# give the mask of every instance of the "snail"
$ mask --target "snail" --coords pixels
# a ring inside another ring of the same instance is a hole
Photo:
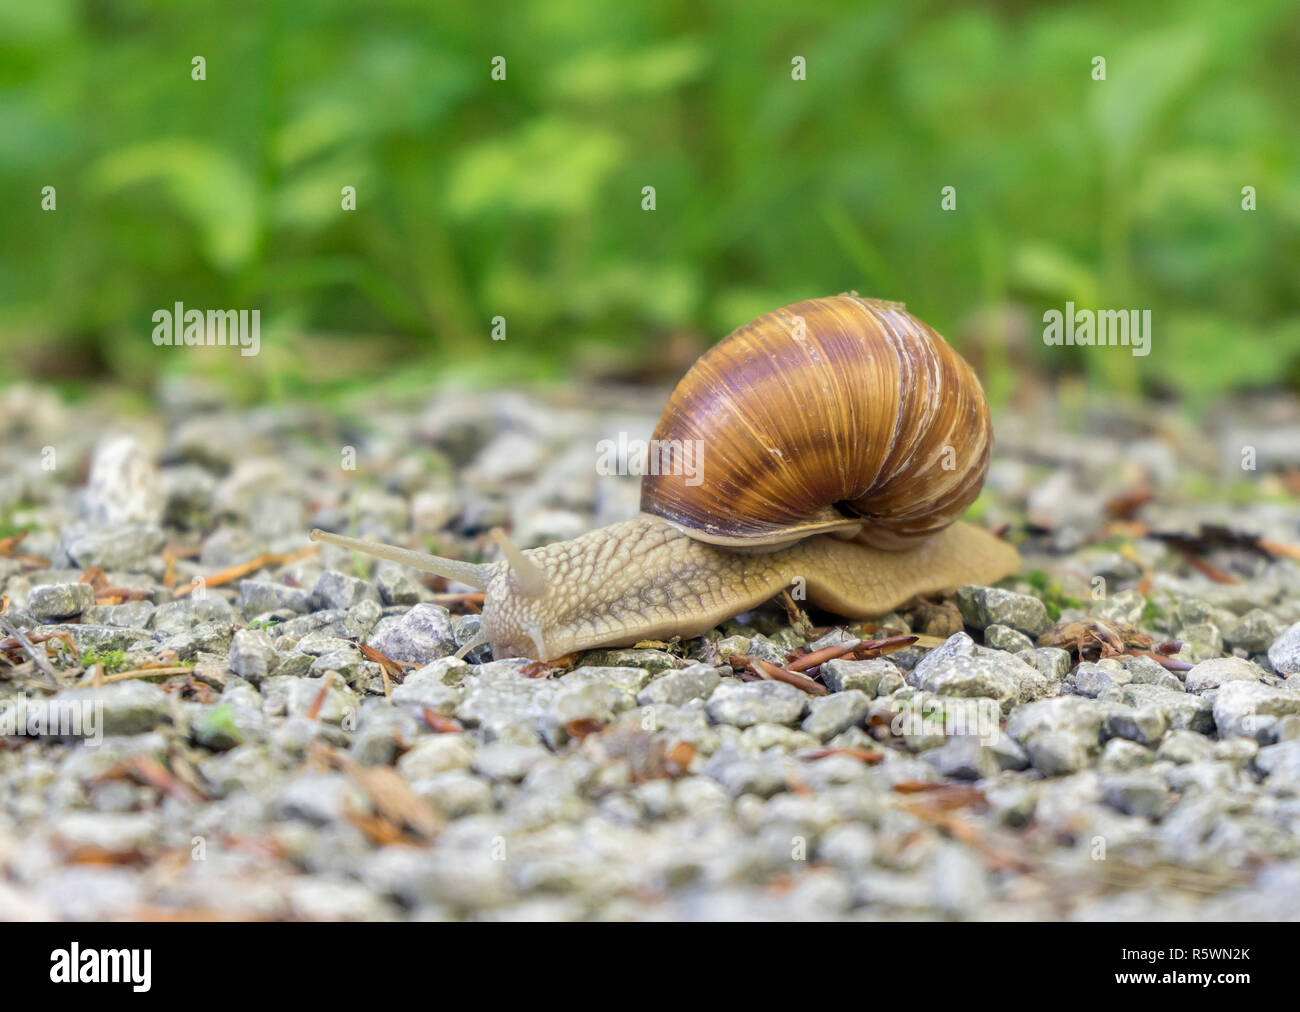
[[[958,521],[984,484],[991,448],[990,414],[974,370],[933,330],[895,303],[848,294],[799,302],[752,320],[707,351],[688,371],[671,396],[651,441],[669,465],[681,463],[687,445],[701,446],[705,455],[698,470],[664,465],[644,476],[638,516],[544,547],[521,551],[500,531],[492,532],[503,561],[478,565],[314,530],[310,537],[440,575],[485,591],[480,637],[460,652],[488,642],[495,657],[524,656],[547,661],[580,650],[696,636],[796,585],[814,606],[852,619],[884,614],[916,595],[1005,578],[1020,568],[1016,548],[985,531]]]

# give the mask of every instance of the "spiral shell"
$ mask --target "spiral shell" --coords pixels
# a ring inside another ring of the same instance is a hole
[[[982,388],[972,368],[934,330],[894,303],[849,294],[803,301],[771,312],[736,330],[702,356],[678,384],[655,430],[650,472],[643,478],[641,507],[701,541],[730,546],[777,546],[817,533],[835,533],[879,548],[901,549],[921,541],[955,521],[978,495],[987,471],[991,447],[991,423]]]

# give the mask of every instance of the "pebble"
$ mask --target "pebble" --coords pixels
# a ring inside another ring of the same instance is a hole
[[[50,622],[74,617],[80,615],[94,605],[94,591],[89,583],[73,583],[45,585],[34,587],[29,594],[26,607],[28,612],[39,622]]]
[[[870,696],[884,696],[903,686],[904,680],[902,673],[894,663],[887,658],[853,661],[838,659],[826,662],[821,667],[821,679],[831,691],[836,693],[852,690],[859,690]]]
[[[449,614],[446,608],[428,603],[420,603],[401,616],[383,619],[376,627],[367,644],[393,660],[422,665],[455,652],[456,647]]]
[[[1283,675],[1289,675],[1300,673],[1300,621],[1282,632],[1268,648],[1268,659],[1275,671]]]
[[[761,722],[792,725],[798,721],[807,708],[808,697],[800,689],[782,682],[771,681],[729,682],[719,685],[709,697],[707,707],[710,718],[715,722],[744,728]]]
[[[956,591],[957,604],[966,623],[976,629],[984,629],[990,625],[1004,626],[1035,639],[1050,629],[1053,624],[1043,602],[1035,597],[997,588],[974,586],[963,586]]]

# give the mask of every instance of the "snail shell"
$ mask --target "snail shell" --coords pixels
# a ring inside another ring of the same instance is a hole
[[[731,333],[698,360],[676,387],[654,433],[660,473],[643,477],[641,508],[703,542],[764,550],[819,533],[832,533],[883,549],[902,549],[922,541],[954,522],[977,497],[987,472],[991,448],[991,422],[982,389],[973,369],[931,328],[905,311],[901,304],[848,294],[802,301],[766,314]],[[690,469],[677,457],[688,440],[703,453]]]

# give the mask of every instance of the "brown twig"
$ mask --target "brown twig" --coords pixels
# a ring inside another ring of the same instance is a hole
[[[797,672],[779,666],[751,655],[732,655],[729,662],[734,667],[739,666],[744,667],[765,679],[785,682],[811,695],[827,695],[829,691],[825,686]]]
[[[264,567],[285,565],[319,552],[320,545],[312,545],[296,551],[288,553],[264,553],[249,561],[225,569],[202,579],[202,585],[209,588],[224,585],[244,577]],[[179,598],[189,595],[200,584],[193,582],[174,591],[174,597]]]
[[[192,666],[146,666],[140,668],[105,676],[102,684],[109,684],[139,678],[144,678],[162,676],[167,676],[192,673]]]

